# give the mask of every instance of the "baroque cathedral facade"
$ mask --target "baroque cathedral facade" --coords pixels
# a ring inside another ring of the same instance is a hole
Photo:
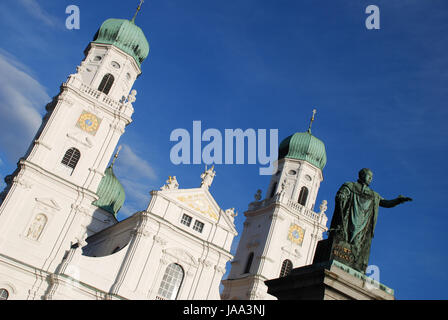
[[[85,51],[85,59],[61,86],[60,92],[46,107],[46,114],[35,137],[13,173],[5,178],[6,186],[0,196],[0,299],[150,299],[161,300],[276,299],[268,294],[264,281],[286,275],[291,269],[312,263],[316,245],[327,228],[326,206],[323,202],[318,213],[314,208],[326,161],[325,146],[310,130],[293,134],[281,143],[279,149],[278,170],[273,175],[264,200],[260,190],[245,213],[246,219],[235,257],[229,251],[236,235],[234,208],[222,210],[209,191],[215,175],[214,167],[210,168],[201,175],[202,182],[198,188],[181,189],[175,177],[170,177],[160,189],[152,191],[148,207],[119,222],[116,217],[125,200],[124,188],[114,174],[115,151],[120,138],[132,120],[136,95],[133,84],[141,73],[141,65],[149,53],[149,44],[142,30],[136,25],[134,16],[133,20],[109,19],[104,22]],[[226,279],[222,280],[229,260],[232,266]]]

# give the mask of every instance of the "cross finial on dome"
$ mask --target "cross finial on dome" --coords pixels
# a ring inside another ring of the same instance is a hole
[[[308,130],[308,133],[312,134],[311,133],[311,128],[313,121],[314,123],[314,118],[317,111],[316,109],[313,109],[313,114],[311,119],[310,122]]]
[[[114,167],[113,166],[115,162],[118,157],[120,150],[121,152],[122,146],[120,146],[122,145],[118,146],[117,151],[114,156],[114,158],[110,166],[110,167]]]
[[[140,4],[139,4],[135,13],[131,21],[133,24],[135,21],[136,17],[138,13],[141,9],[141,7],[144,2],[144,0],[140,0]]]

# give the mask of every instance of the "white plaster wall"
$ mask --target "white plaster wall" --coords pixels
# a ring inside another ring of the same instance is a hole
[[[113,75],[115,80],[110,92],[109,95],[112,99],[119,101],[123,96],[127,97],[136,79],[141,73],[141,72],[134,59],[130,56],[114,46],[110,45],[91,43],[90,45],[90,49],[85,59],[81,64],[81,75],[86,84],[87,84],[97,90],[104,76],[109,73]],[[117,62],[121,67],[117,68],[112,65],[112,62]],[[97,56],[101,57],[101,61],[94,61]]]
[[[270,200],[272,186],[277,183],[276,194],[282,190],[282,183],[286,181],[284,192],[280,199],[274,204],[266,204],[258,209],[250,210],[245,213],[246,218],[243,231],[228,278],[224,282],[223,299],[237,298],[244,299],[274,299],[276,298],[267,294],[267,288],[262,281],[279,277],[282,264],[285,259],[289,259],[295,268],[312,263],[314,252],[318,240],[322,239],[322,234],[326,229],[326,219],[317,221],[307,216],[307,212],[300,213],[291,205],[287,203],[288,200],[295,205],[298,201],[300,191],[303,186],[307,187],[309,192],[305,208],[312,210],[314,207],[320,184],[323,178],[321,170],[304,161],[292,159],[282,159],[278,164],[279,170],[272,176],[267,195]],[[289,230],[292,224],[299,225],[304,231],[304,237],[301,244],[292,243],[288,238]],[[255,252],[249,274],[244,272],[250,252]]]
[[[13,261],[9,260],[4,257],[0,257],[0,288],[8,289],[9,295],[8,300],[27,300],[30,294],[29,290],[33,285],[37,278],[33,268],[25,266],[21,266]]]

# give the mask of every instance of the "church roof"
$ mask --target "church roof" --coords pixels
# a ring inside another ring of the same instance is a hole
[[[100,183],[97,192],[99,199],[93,202],[93,206],[94,205],[116,216],[118,212],[124,204],[125,198],[125,193],[124,189],[122,185],[119,181],[114,174],[113,169],[113,163],[105,170],[105,174]]]
[[[280,143],[279,152],[279,160],[285,158],[289,158],[307,161],[308,162],[322,170],[325,166],[327,161],[325,146],[322,141],[311,134],[310,130],[306,132],[299,132],[292,135],[286,138]]]
[[[134,24],[134,19],[130,21],[125,19],[114,19],[112,18],[105,21],[97,32],[93,41],[94,43],[111,44],[122,50],[133,57],[137,63],[140,68],[142,63],[147,57],[150,50],[149,44],[141,28]]]

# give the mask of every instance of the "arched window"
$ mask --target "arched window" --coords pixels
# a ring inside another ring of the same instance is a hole
[[[252,263],[254,255],[254,254],[255,253],[251,252],[248,257],[244,272],[245,273],[249,273],[250,271],[250,270]]]
[[[67,150],[61,162],[64,165],[70,169],[69,173],[72,174],[80,158],[80,152],[79,150],[75,148],[70,148],[72,149]]]
[[[9,293],[6,289],[2,288],[0,290],[0,300],[7,300],[9,297]]]
[[[277,182],[275,182],[272,187],[271,191],[270,198],[274,197],[277,185]]]
[[[170,300],[174,300],[176,299],[184,277],[184,272],[182,267],[176,263],[172,263],[167,267],[161,283],[160,287],[158,291],[158,295],[162,298]]]
[[[298,203],[304,206],[306,205],[306,203],[309,191],[308,190],[304,185],[301,189],[299,196]]]
[[[281,269],[280,276],[278,277],[283,277],[288,275],[291,271],[293,266],[292,262],[289,260],[287,259],[283,261]]]
[[[113,75],[108,73],[103,78],[98,88],[98,90],[106,94],[106,96],[109,92],[111,88],[114,81],[114,79]]]

